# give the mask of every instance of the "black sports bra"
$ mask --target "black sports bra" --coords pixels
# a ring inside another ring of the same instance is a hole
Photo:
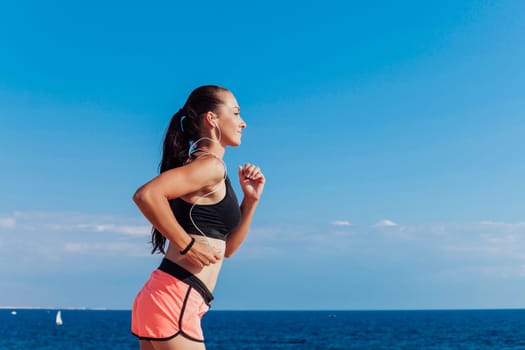
[[[193,204],[187,202],[180,198],[177,198],[169,201],[170,206],[177,220],[187,233],[200,235],[199,228],[207,237],[226,240],[227,236],[240,223],[241,213],[237,198],[231,185],[229,178],[225,177],[226,192],[225,197],[217,203],[213,204],[195,204],[192,211],[192,216],[193,220],[198,227],[198,230],[191,220],[189,214]]]

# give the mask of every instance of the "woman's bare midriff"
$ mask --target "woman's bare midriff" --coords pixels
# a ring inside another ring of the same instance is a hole
[[[189,235],[198,240],[207,240],[212,248],[217,249],[220,253],[221,259],[216,263],[203,267],[197,267],[189,262],[184,255],[181,255],[175,246],[169,245],[165,257],[192,273],[204,283],[212,293],[217,282],[218,276],[223,263],[226,244],[223,240],[205,237],[198,235]]]

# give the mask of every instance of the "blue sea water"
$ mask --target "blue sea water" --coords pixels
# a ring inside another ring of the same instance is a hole
[[[442,311],[210,311],[203,319],[207,350],[244,349],[248,350],[277,349],[325,350],[362,349],[525,349],[525,310],[446,310]],[[21,309],[13,316],[10,310],[0,310],[0,349],[138,349],[138,342],[130,333],[130,311],[74,310],[62,310],[63,326],[55,325],[56,310],[33,310]]]

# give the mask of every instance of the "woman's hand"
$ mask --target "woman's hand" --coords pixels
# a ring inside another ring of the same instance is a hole
[[[208,266],[217,262],[222,258],[222,254],[220,250],[210,245],[206,239],[202,238],[196,238],[195,242],[191,248],[184,256],[189,262],[197,267],[202,268]]]
[[[247,163],[243,166],[239,166],[238,168],[240,183],[245,199],[257,201],[259,200],[264,188],[265,178],[259,167],[252,164]]]

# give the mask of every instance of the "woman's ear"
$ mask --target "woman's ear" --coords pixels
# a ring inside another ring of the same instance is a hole
[[[207,111],[205,118],[207,123],[212,127],[218,127],[217,122],[217,115],[214,113],[210,111],[208,113]]]

